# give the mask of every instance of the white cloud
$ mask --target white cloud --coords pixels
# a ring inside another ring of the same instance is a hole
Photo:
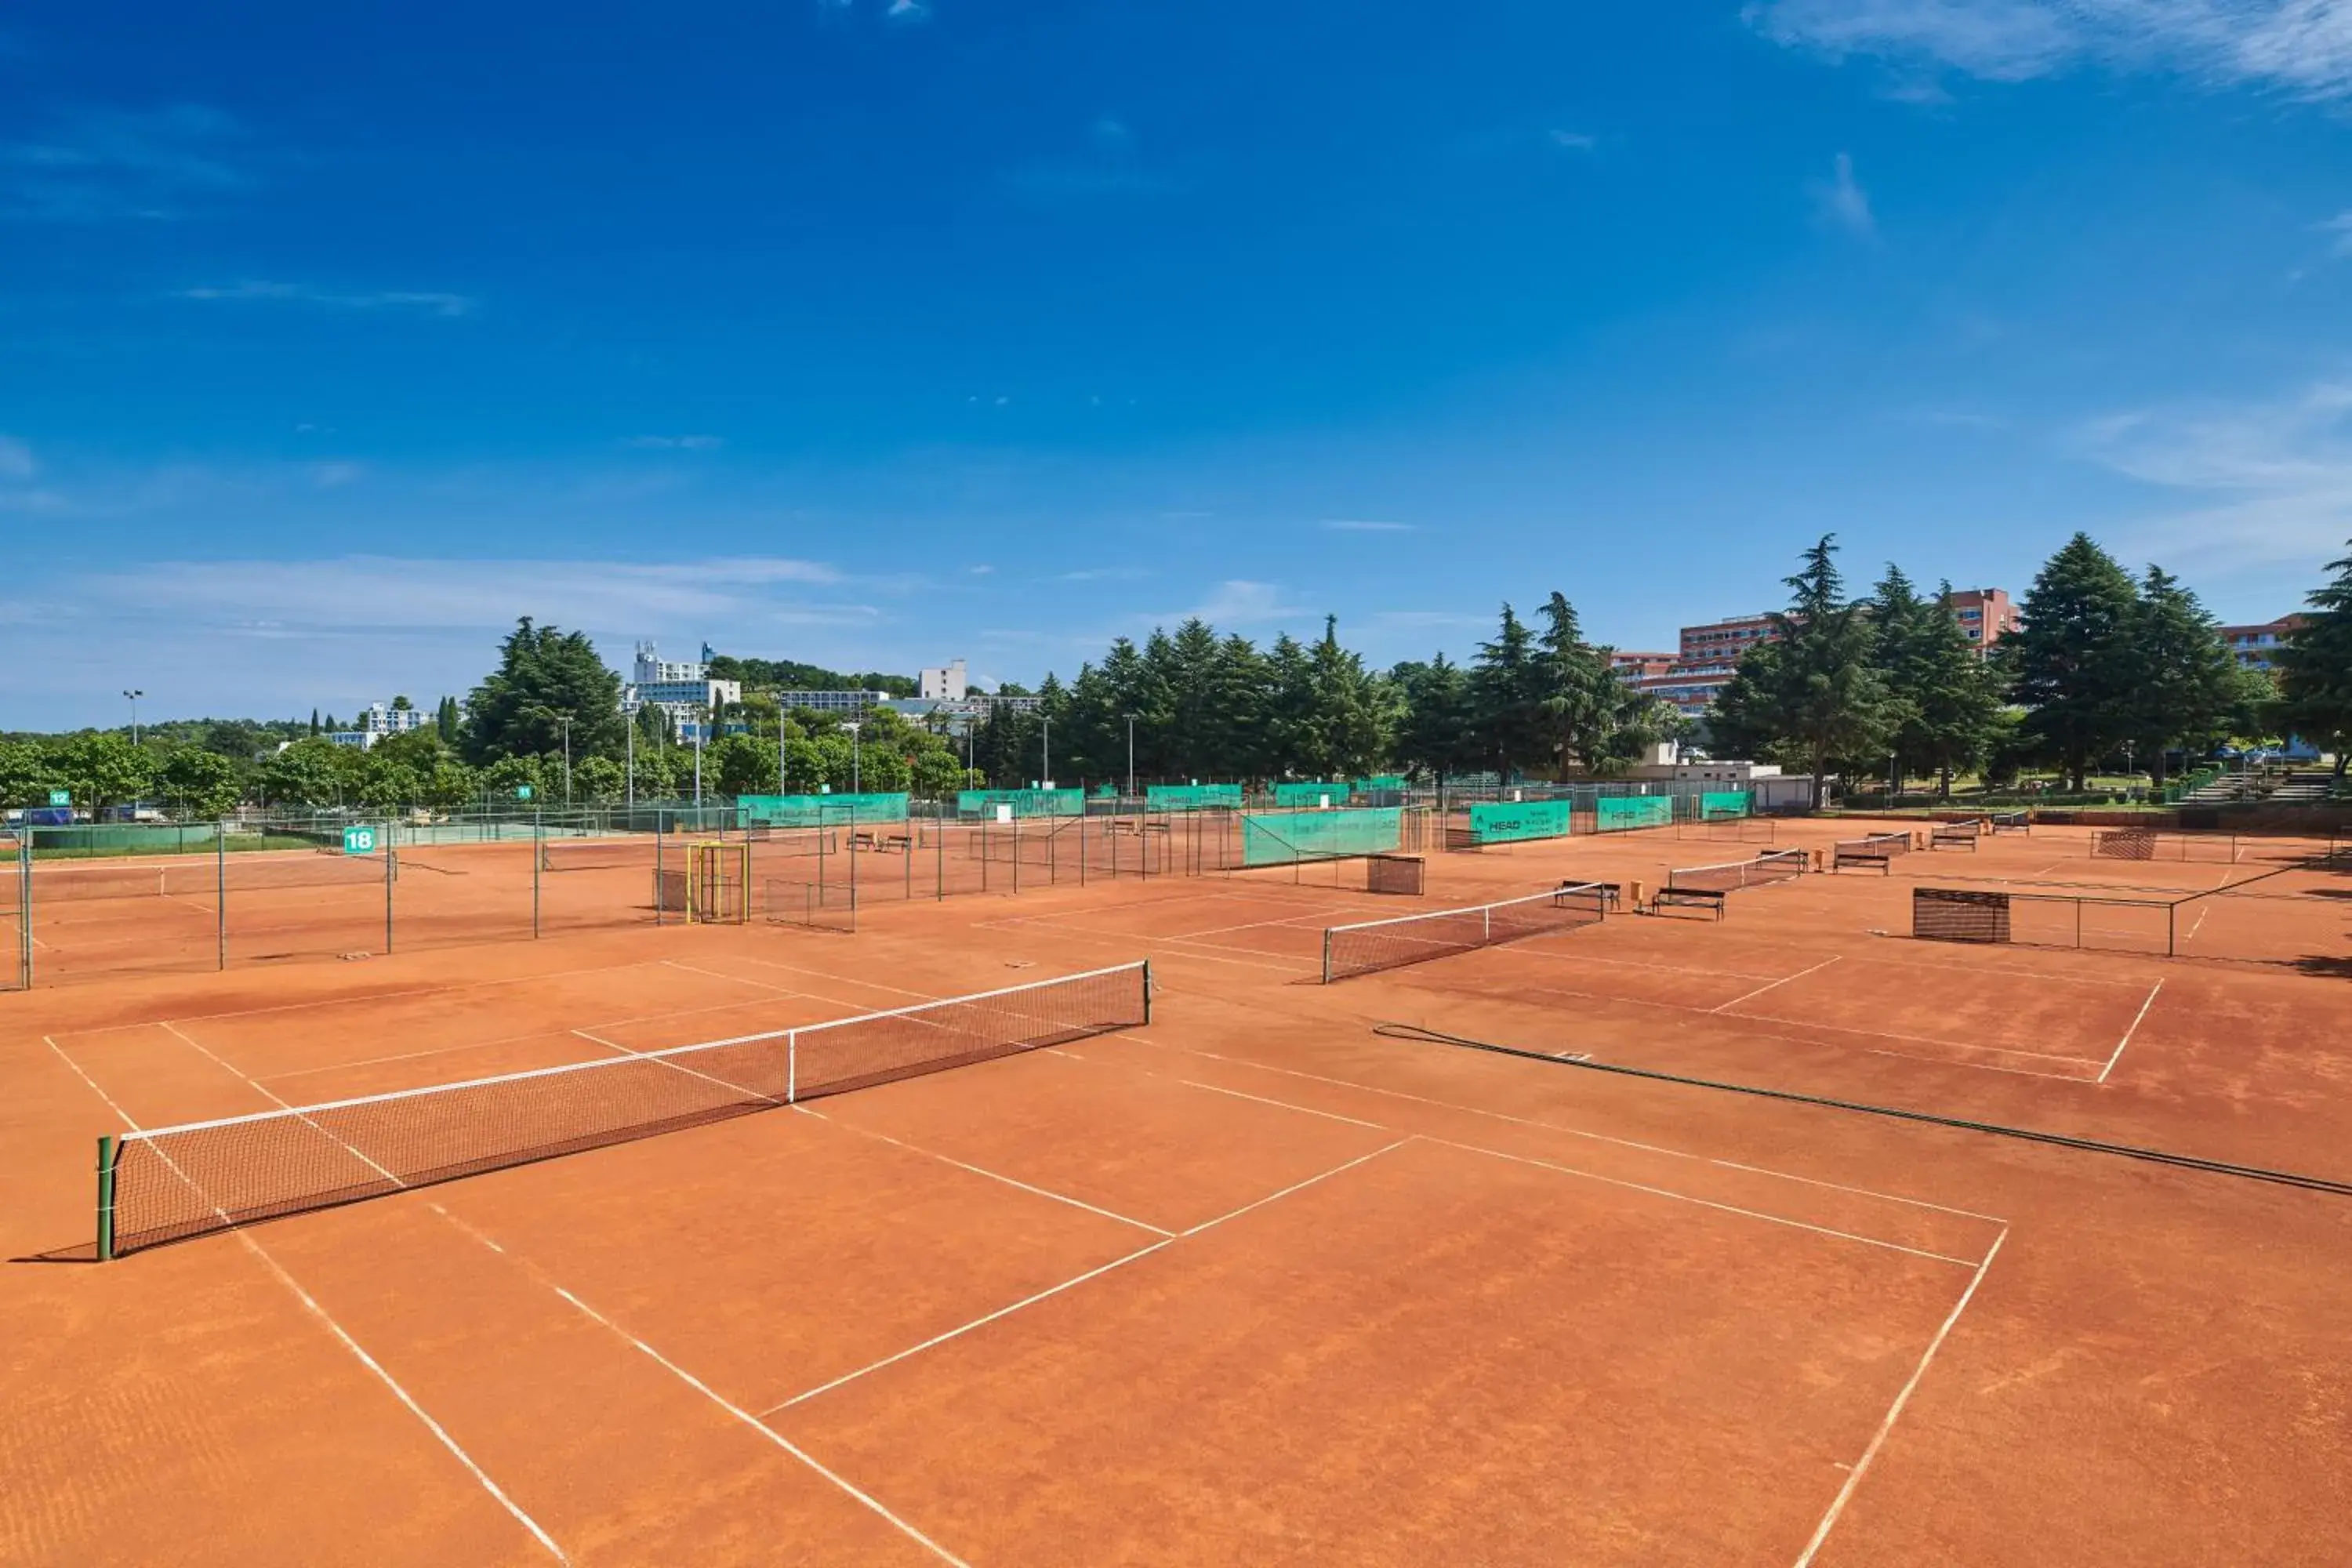
[[[1323,520],[1318,526],[1328,531],[1366,532],[1402,532],[1416,531],[1415,525],[1399,521],[1349,519]]]
[[[1283,590],[1276,584],[1246,580],[1230,580],[1221,583],[1202,603],[1192,608],[1155,618],[1171,626],[1189,618],[1198,618],[1218,627],[1260,625],[1294,619],[1308,613],[1302,607],[1286,602]]]
[[[2352,0],[1751,0],[1743,13],[1751,26],[1776,42],[1819,50],[1834,58],[1862,55],[1904,65],[1947,68],[1988,79],[2021,82],[2083,65],[2178,73],[2213,89],[2252,85],[2315,100],[2352,95]]]
[[[0,221],[78,222],[175,219],[247,191],[257,182],[234,159],[244,138],[229,116],[201,105],[184,104],[143,110],[85,108],[57,117],[33,140],[0,143]]]
[[[1851,155],[1842,152],[1836,155],[1832,176],[1828,180],[1810,183],[1808,189],[1822,222],[1861,237],[1875,237],[1876,227],[1868,195],[1856,181]]]
[[[2131,411],[2091,420],[2074,434],[2077,450],[2114,472],[2174,495],[2178,509],[2160,510],[2132,526],[2127,542],[2134,552],[2168,565],[2196,563],[2209,575],[2222,576],[2327,560],[2352,533],[2352,382],[2318,384],[2294,396],[2270,403]]]
[[[299,284],[264,280],[247,280],[233,285],[193,287],[177,291],[180,299],[210,302],[283,302],[325,309],[361,310],[399,310],[440,317],[462,317],[475,309],[477,301],[467,297],[449,292],[404,290],[339,293]]]
[[[0,434],[0,479],[31,479],[37,470],[32,451],[28,444],[17,438]]]
[[[2348,210],[2317,226],[2318,231],[2334,236],[2331,247],[2332,254],[2338,258],[2352,258],[2352,210]]]
[[[725,446],[724,438],[714,435],[692,434],[677,436],[646,435],[630,437],[622,443],[626,448],[644,450],[714,450]]]
[[[929,18],[929,7],[919,0],[889,0],[885,15],[891,20],[903,23],[918,22]]]

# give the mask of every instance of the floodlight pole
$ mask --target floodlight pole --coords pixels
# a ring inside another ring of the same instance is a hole
[[[1052,773],[1050,763],[1050,717],[1041,714],[1042,729],[1042,770],[1039,783],[1041,787],[1046,787],[1050,783]]]
[[[572,805],[572,784],[569,737],[573,720],[568,713],[560,720],[562,734],[564,765],[565,802],[568,810]]]
[[[634,806],[634,732],[638,718],[635,713],[625,713],[625,795],[626,805],[633,810]]]
[[[702,769],[704,736],[709,724],[709,710],[707,706],[698,717],[695,740],[695,803],[698,809],[697,826],[700,826],[699,812],[703,795]]]
[[[137,700],[144,695],[143,689],[124,689],[123,695],[131,701],[131,738],[134,748],[138,747],[140,737],[137,707]]]
[[[853,744],[853,795],[862,793],[861,754],[859,742],[860,722],[856,721],[845,721],[842,727],[849,731]]]

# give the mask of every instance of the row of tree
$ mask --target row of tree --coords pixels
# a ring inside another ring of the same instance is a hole
[[[1628,687],[1556,591],[1529,625],[1506,604],[1495,634],[1465,666],[1439,656],[1378,672],[1339,641],[1335,618],[1313,644],[1281,636],[1265,647],[1194,619],[1137,642],[1123,637],[1066,684],[1048,674],[1034,709],[1000,706],[969,736],[869,710],[853,732],[837,716],[787,709],[771,686],[707,716],[724,736],[705,748],[682,747],[659,709],[622,715],[621,683],[585,635],[521,620],[463,710],[445,698],[434,721],[361,751],[285,724],[210,721],[152,726],[136,744],[120,731],[0,740],[0,803],[36,805],[61,788],[82,808],[148,799],[201,817],[248,804],[392,808],[510,801],[522,785],[548,803],[860,788],[940,795],[966,784],[1339,777],[1402,767],[1438,780],[1465,773],[1608,774],[1690,728],[1671,708]],[[1702,737],[1714,755],[1770,759],[1816,778],[2000,776],[2032,761],[2058,765],[2076,789],[2108,759],[2145,763],[2160,780],[2174,757],[2201,757],[2224,738],[2294,731],[2338,755],[2352,752],[2352,557],[2337,562],[2278,661],[2279,680],[2240,668],[2194,594],[2155,566],[2137,578],[2079,533],[2044,564],[2021,605],[2022,626],[1984,657],[1952,616],[1948,587],[1930,597],[1892,565],[1869,595],[1848,598],[1829,536],[1805,552],[1770,638],[1749,649],[1714,706]],[[777,663],[756,671],[781,679],[812,668]]]
[[[1869,596],[1847,598],[1830,536],[1805,552],[1786,610],[1771,616],[1774,637],[1748,651],[1710,714],[1709,741],[1718,753],[1772,759],[1822,781],[1830,776],[1937,776],[1947,794],[1956,774],[1982,768],[1998,778],[2032,761],[2055,765],[2077,792],[2099,763],[2145,766],[2160,785],[2173,759],[2202,757],[2228,739],[2294,730],[2342,751],[2346,715],[2294,698],[2305,686],[2295,669],[2327,664],[2313,651],[2287,657],[2284,683],[2236,661],[2214,618],[2176,577],[2152,565],[2137,580],[2085,534],[2076,534],[2042,569],[2020,605],[2021,627],[1983,655],[1958,626],[1948,587],[1927,599],[1893,565]],[[2321,616],[2293,645],[2316,651],[2323,637],[2343,636]]]

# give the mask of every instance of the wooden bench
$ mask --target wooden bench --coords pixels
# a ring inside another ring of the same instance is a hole
[[[1977,821],[1953,823],[1939,823],[1935,826],[1930,839],[1931,851],[1950,847],[1965,847],[1973,853],[1978,847],[1982,824]]]
[[[1843,870],[1850,864],[1859,867],[1874,867],[1883,875],[1891,875],[1891,867],[1895,852],[1885,849],[1839,845],[1835,849],[1832,871]]]
[[[1595,888],[1601,891],[1604,910],[1617,910],[1622,906],[1622,884],[1615,882],[1594,882],[1566,879],[1559,885],[1555,893]]]
[[[887,833],[877,829],[854,829],[850,836],[851,849],[863,847],[879,853],[897,852],[911,853],[914,840],[911,832],[902,831]]]
[[[1686,888],[1676,888],[1669,886],[1659,889],[1653,897],[1650,908],[1653,913],[1673,908],[1687,907],[1709,909],[1717,920],[1723,920],[1727,904],[1727,895],[1723,890]]]

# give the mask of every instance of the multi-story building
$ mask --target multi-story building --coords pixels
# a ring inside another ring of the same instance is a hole
[[[2222,626],[2220,634],[2241,667],[2266,670],[2271,669],[2279,647],[2293,631],[2304,624],[2305,616],[2292,614],[2263,625]]]
[[[740,681],[716,679],[709,675],[709,648],[703,647],[704,659],[695,662],[662,661],[653,642],[636,644],[633,680],[624,684],[621,704],[623,713],[633,717],[647,705],[666,713],[679,741],[689,743],[712,739],[717,731],[709,729],[710,716],[721,707],[741,700]]]
[[[920,670],[919,676],[919,698],[959,702],[967,696],[966,660],[959,658],[938,668],[926,668]]]
[[[1740,658],[1750,648],[1777,639],[1778,633],[1771,616],[1757,613],[1681,627],[1677,653],[1619,652],[1612,655],[1612,668],[1635,689],[1655,694],[1689,717],[1701,717],[1727,685]],[[2004,637],[2017,630],[2021,621],[2007,592],[1997,588],[1955,590],[1951,596],[1953,616],[1980,656]]]
[[[366,751],[388,736],[413,731],[423,728],[431,721],[422,711],[413,707],[403,707],[375,701],[356,717],[353,729],[328,731],[324,737],[334,744]]]
[[[887,693],[877,690],[842,689],[786,689],[776,692],[777,699],[784,710],[804,709],[822,713],[840,713],[855,715],[882,705],[890,700]]]

